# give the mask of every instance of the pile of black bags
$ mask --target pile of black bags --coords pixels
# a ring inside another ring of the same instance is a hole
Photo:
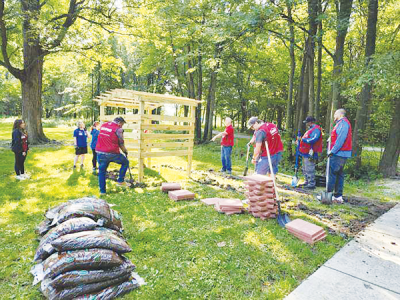
[[[41,290],[45,297],[52,300],[59,299],[112,299],[129,292],[143,284],[143,279],[134,272],[135,267],[123,254],[132,251],[122,235],[122,224],[120,216],[116,211],[112,210],[107,202],[101,199],[86,197],[81,199],[71,200],[47,211],[45,215],[47,219],[38,226],[38,234],[42,236],[34,258],[38,264],[33,267],[31,271],[35,278],[33,284],[41,283]]]

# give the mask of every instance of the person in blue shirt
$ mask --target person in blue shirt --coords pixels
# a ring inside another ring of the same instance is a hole
[[[343,203],[343,199],[344,173],[344,168],[346,161],[352,156],[352,130],[350,122],[346,117],[346,111],[343,109],[338,109],[334,114],[335,125],[331,133],[331,145],[329,150],[328,148],[328,156],[330,160],[328,183],[328,192],[334,192],[332,201],[339,204]]]
[[[73,136],[74,138],[75,155],[74,162],[74,168],[75,170],[76,166],[77,161],[78,163],[79,157],[81,157],[81,168],[85,167],[84,166],[84,163],[85,155],[87,152],[87,142],[88,134],[86,130],[85,125],[82,121],[78,121],[78,128],[74,130]]]
[[[315,189],[316,184],[315,179],[315,162],[318,158],[318,153],[322,153],[322,134],[320,125],[315,124],[316,120],[313,116],[309,116],[302,122],[307,125],[308,129],[300,140],[299,151],[299,155],[301,155],[303,159],[303,173],[305,177],[305,183],[302,188],[309,189]]]
[[[92,129],[90,133],[92,137],[91,143],[90,146],[92,150],[93,156],[92,160],[93,170],[94,172],[97,168],[97,153],[95,149],[97,144],[98,136],[100,132],[99,130],[100,126],[100,122],[96,121],[93,124]]]

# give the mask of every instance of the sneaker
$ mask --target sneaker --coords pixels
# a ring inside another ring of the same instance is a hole
[[[92,171],[95,172],[97,168],[92,168]]]
[[[118,182],[117,185],[118,186],[126,188],[131,186],[131,184],[126,182]]]
[[[26,180],[26,178],[25,177],[21,175],[17,175],[15,178],[18,180],[23,181],[21,180]]]
[[[76,165],[75,166],[74,164],[73,169],[76,169]]]
[[[21,174],[20,176],[25,178],[26,179],[30,179],[30,175],[29,175],[25,173],[26,174]]]
[[[107,194],[105,193],[100,192],[100,196],[105,196]]]
[[[321,196],[319,195],[316,197],[318,201],[321,201]]]
[[[220,170],[221,173],[225,173],[227,171],[223,169]]]
[[[232,172],[230,171],[226,171],[226,174],[231,175],[232,175]]]
[[[332,198],[332,202],[338,204],[343,204],[344,201],[342,196],[337,197],[333,196]]]
[[[79,166],[82,168],[84,168],[84,165],[82,164]]]

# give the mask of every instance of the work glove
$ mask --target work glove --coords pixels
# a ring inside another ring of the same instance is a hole
[[[313,149],[310,149],[309,153],[310,157],[313,157],[314,152]]]
[[[334,156],[333,155],[332,151],[328,151],[328,152],[327,156],[330,157]]]
[[[125,156],[128,157],[128,152],[124,152]]]

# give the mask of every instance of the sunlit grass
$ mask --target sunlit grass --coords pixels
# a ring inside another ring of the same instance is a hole
[[[185,172],[161,166],[166,165],[186,168],[186,157],[152,158],[153,170],[145,169],[145,180],[149,187],[122,191],[112,182],[107,182],[109,194],[105,198],[123,217],[126,237],[133,250],[128,256],[137,266],[137,272],[142,275],[148,284],[128,295],[123,299],[176,299],[193,298],[228,299],[281,299],[291,291],[343,246],[346,241],[337,235],[328,235],[327,239],[312,246],[302,242],[277,225],[275,220],[262,221],[247,214],[228,216],[216,212],[212,207],[204,205],[197,201],[173,202],[158,187],[161,181],[181,182],[182,186],[194,192],[197,199],[212,197],[227,197],[245,199],[244,195],[235,191],[198,184],[187,178]],[[91,173],[91,154],[87,157],[84,170],[72,170],[74,151],[71,145],[47,147],[32,147],[26,162],[27,171],[32,174],[32,179],[20,183],[15,180],[13,172],[14,156],[9,149],[0,148],[0,248],[0,291],[2,299],[43,299],[37,288],[31,286],[32,278],[28,271],[33,266],[32,259],[38,243],[34,229],[43,219],[43,214],[48,208],[70,199],[91,195],[99,195],[97,177]],[[281,195],[289,200],[282,206],[294,218],[300,217],[324,226],[321,220],[304,212],[289,208],[302,202],[312,209],[335,213],[345,221],[361,217],[367,213],[364,207],[337,206],[327,207],[318,203],[312,197],[286,191]],[[219,144],[211,144],[194,147],[193,170],[220,169],[220,155]],[[72,141],[72,127],[60,128],[44,128],[50,138],[66,142]],[[238,175],[242,174],[246,160],[239,152],[233,159],[233,172]],[[0,139],[8,139],[10,135],[10,124],[0,123]],[[243,186],[242,182],[229,179],[220,179],[225,184]],[[364,187],[352,186],[345,189],[356,192]],[[238,149],[245,149],[245,140],[239,140]],[[132,172],[136,178],[137,171],[134,161]],[[286,177],[280,177],[280,181],[291,181]],[[376,189],[374,193],[381,193],[382,189]],[[117,165],[111,165],[110,169],[116,169]]]

